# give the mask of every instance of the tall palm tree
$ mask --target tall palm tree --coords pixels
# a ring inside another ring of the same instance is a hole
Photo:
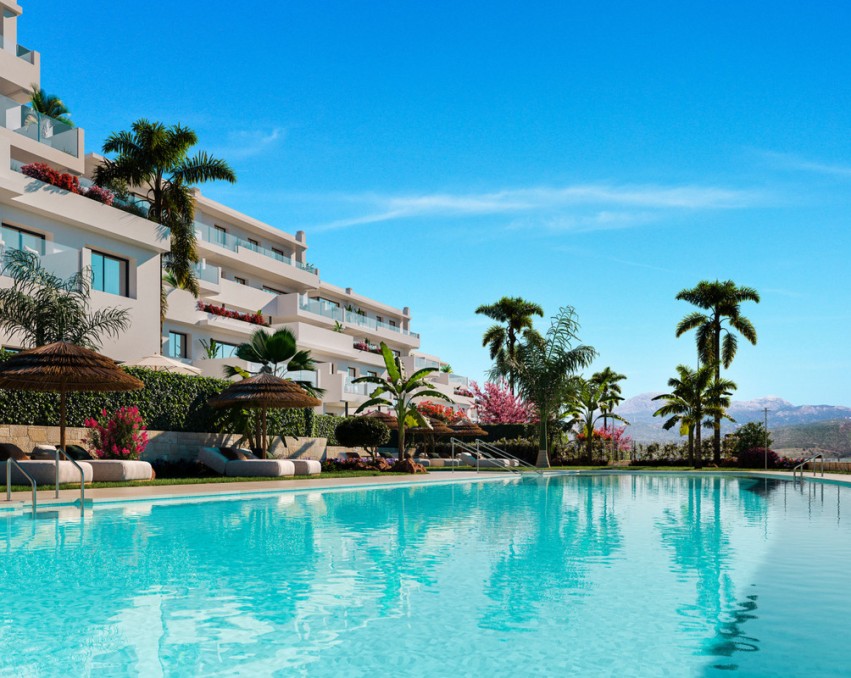
[[[602,371],[594,373],[589,380],[595,384],[602,385],[603,389],[600,400],[600,408],[603,414],[603,429],[607,430],[607,420],[611,411],[624,400],[619,382],[626,380],[627,376],[616,372],[610,367],[606,367]]]
[[[681,290],[675,298],[685,300],[706,312],[695,311],[684,317],[676,327],[677,338],[690,330],[696,330],[696,341],[699,361],[703,365],[714,365],[714,376],[716,383],[721,381],[721,367],[729,368],[736,354],[738,343],[737,332],[753,345],[757,344],[757,333],[751,321],[741,314],[740,304],[747,301],[760,302],[758,291],[750,287],[739,287],[731,280],[717,281],[701,281],[695,288]],[[721,450],[721,412],[714,414],[713,458],[716,464],[720,464]]]
[[[38,124],[38,139],[40,140],[54,120],[70,126],[74,124],[70,119],[70,111],[60,97],[48,93],[36,83],[31,85],[30,102],[31,110],[24,121],[24,126],[34,123]]]
[[[91,272],[88,268],[65,279],[58,277],[43,268],[36,254],[11,248],[3,256],[0,273],[12,279],[11,287],[0,289],[0,329],[11,336],[19,337],[24,346],[36,347],[57,341],[66,341],[94,350],[99,350],[105,337],[117,337],[130,326],[129,310],[122,308],[104,308],[94,311],[90,309]]]
[[[658,395],[652,400],[662,400],[666,402],[653,415],[668,418],[662,427],[668,430],[679,423],[681,435],[688,435],[689,447],[689,462],[696,468],[702,467],[701,427],[716,417],[733,420],[725,413],[730,404],[730,397],[736,386],[734,382],[724,379],[715,379],[715,365],[709,364],[694,370],[684,365],[677,366],[677,376],[668,380],[668,386],[672,389],[670,393]]]
[[[609,405],[612,401],[612,396],[609,392],[607,382],[594,379],[601,373],[597,373],[587,380],[577,376],[574,381],[575,385],[573,392],[566,402],[567,410],[565,415],[571,418],[571,425],[578,423],[581,431],[585,437],[586,449],[586,456],[590,459],[593,453],[593,441],[596,422],[603,418],[604,423],[608,418],[630,424],[627,420],[611,411]]]
[[[413,426],[431,428],[431,424],[418,410],[417,401],[423,398],[433,398],[451,403],[451,399],[444,394],[434,389],[433,385],[425,378],[430,374],[439,370],[431,367],[418,370],[408,377],[404,366],[399,358],[395,356],[385,343],[381,342],[380,347],[386,370],[387,377],[367,376],[356,378],[351,383],[370,383],[376,385],[368,400],[358,407],[356,414],[375,406],[388,406],[397,417],[398,431],[398,449],[400,462],[405,458],[405,448],[406,429]]]
[[[578,339],[579,324],[574,309],[568,305],[559,310],[545,336],[529,332],[517,346],[514,358],[509,358],[509,365],[516,377],[517,385],[522,396],[537,407],[539,421],[539,448],[536,466],[549,467],[547,423],[550,418],[554,417],[573,385],[573,377],[577,371],[589,365],[597,354],[592,347],[584,345],[573,346]]]
[[[237,177],[227,162],[201,151],[188,155],[198,141],[195,131],[180,125],[167,126],[161,123],[140,119],[131,124],[131,130],[110,134],[103,145],[103,152],[116,155],[95,169],[95,182],[101,185],[125,184],[142,192],[149,205],[148,218],[168,230],[170,241],[170,251],[164,262],[164,271],[172,273],[180,287],[198,296],[198,285],[193,264],[198,262],[194,224],[194,202],[190,190],[193,185],[218,180],[234,183]]]
[[[260,365],[259,373],[267,373],[284,378],[290,373],[305,371],[314,371],[316,367],[309,350],[298,350],[294,333],[286,328],[280,328],[273,333],[261,328],[254,332],[249,342],[240,344],[235,351],[236,358]],[[305,380],[292,380],[313,395],[318,397],[324,394],[324,390]],[[224,365],[224,372],[227,377],[240,376],[245,377],[252,375],[238,366]]]
[[[527,301],[520,297],[503,297],[494,304],[482,305],[475,310],[476,314],[482,314],[502,324],[495,324],[484,333],[482,345],[489,347],[490,357],[495,363],[492,372],[493,378],[507,377],[512,393],[516,393],[516,377],[510,365],[516,357],[517,339],[533,331],[533,315],[543,317],[544,313],[540,305]]]

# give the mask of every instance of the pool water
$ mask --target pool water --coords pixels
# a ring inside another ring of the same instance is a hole
[[[98,508],[83,517],[70,513],[0,518],[2,617],[0,628],[0,676],[146,675],[151,676],[245,675],[376,676],[565,676],[847,676],[851,670],[851,645],[845,635],[851,604],[851,514],[851,487],[729,477],[619,474],[334,491],[191,503],[129,504]]]

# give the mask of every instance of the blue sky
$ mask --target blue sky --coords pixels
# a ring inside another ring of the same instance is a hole
[[[672,328],[690,308],[674,295],[704,278],[732,279],[760,290],[763,302],[745,309],[759,331],[759,346],[743,345],[729,374],[739,385],[739,399],[778,394],[796,403],[851,404],[851,274],[849,270],[851,206],[851,4],[835,2],[718,2],[386,3],[313,2],[257,3],[241,14],[232,3],[148,3],[140,14],[123,2],[58,14],[54,5],[25,0],[18,41],[42,52],[43,86],[63,97],[86,134],[88,150],[97,150],[105,136],[141,117],[186,124],[198,131],[202,147],[228,159],[239,173],[237,186],[205,186],[204,193],[290,232],[303,228],[323,278],[398,306],[410,305],[425,351],[440,354],[460,372],[480,379],[489,362],[480,339],[489,322],[473,310],[504,295],[519,295],[542,304],[549,315],[567,303],[577,308],[584,341],[599,349],[599,362],[627,374],[626,395],[663,389],[676,364],[695,360],[692,338],[675,339]]]

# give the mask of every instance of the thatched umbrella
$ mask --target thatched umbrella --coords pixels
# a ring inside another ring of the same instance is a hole
[[[58,392],[60,396],[60,449],[65,450],[65,441],[67,394],[73,392],[105,392],[138,390],[144,388],[144,383],[120,369],[116,362],[96,352],[65,341],[60,341],[21,352],[0,363],[0,388],[48,392]],[[57,464],[56,471],[57,493],[58,487],[59,468]]]
[[[197,376],[201,374],[203,370],[175,359],[169,358],[160,354],[153,354],[134,361],[123,363],[127,366],[140,367],[156,371],[160,371],[180,374]]]
[[[267,373],[262,373],[253,377],[237,381],[220,393],[207,401],[210,406],[217,409],[232,407],[259,409],[261,414],[261,438],[260,445],[265,459],[267,447],[267,423],[266,414],[268,409],[296,409],[321,406],[321,401],[311,395],[295,382]]]
[[[410,429],[411,433],[421,435],[425,441],[429,443],[433,452],[435,439],[442,436],[450,435],[454,432],[450,429],[445,422],[435,418],[425,417],[431,425],[431,428],[427,427],[418,427]]]
[[[452,431],[454,437],[472,437],[470,438],[484,437],[488,436],[488,432],[472,421],[467,420],[463,420],[450,425],[449,427]]]
[[[388,412],[377,411],[373,411],[360,416],[362,416],[375,419],[383,423],[391,430],[398,430],[398,423],[397,418]]]

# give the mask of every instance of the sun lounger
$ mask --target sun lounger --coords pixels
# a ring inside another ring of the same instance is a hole
[[[459,456],[462,465],[483,468],[507,468],[516,464],[512,460],[492,458],[480,458],[477,460],[473,455],[463,451]]]
[[[315,474],[319,472],[316,467],[320,463],[313,460],[260,459],[248,452],[241,450],[237,453],[244,458],[231,458],[221,448],[202,447],[199,452],[198,461],[220,474],[230,477],[287,477],[296,475],[296,460],[298,463],[299,475]]]
[[[56,480],[56,461],[40,459],[38,460],[21,460],[17,463],[34,479],[37,485],[53,485]],[[80,472],[71,461],[59,461],[59,484],[74,484],[79,485],[80,479]],[[17,467],[13,465],[12,470],[12,484],[19,485],[29,485],[29,482]],[[84,479],[87,484],[92,482],[94,477],[92,466],[87,462],[77,462],[83,471]]]
[[[93,468],[93,482],[114,482],[137,481],[147,481],[152,479],[153,473],[152,465],[146,461],[136,460],[91,460],[84,462]]]

